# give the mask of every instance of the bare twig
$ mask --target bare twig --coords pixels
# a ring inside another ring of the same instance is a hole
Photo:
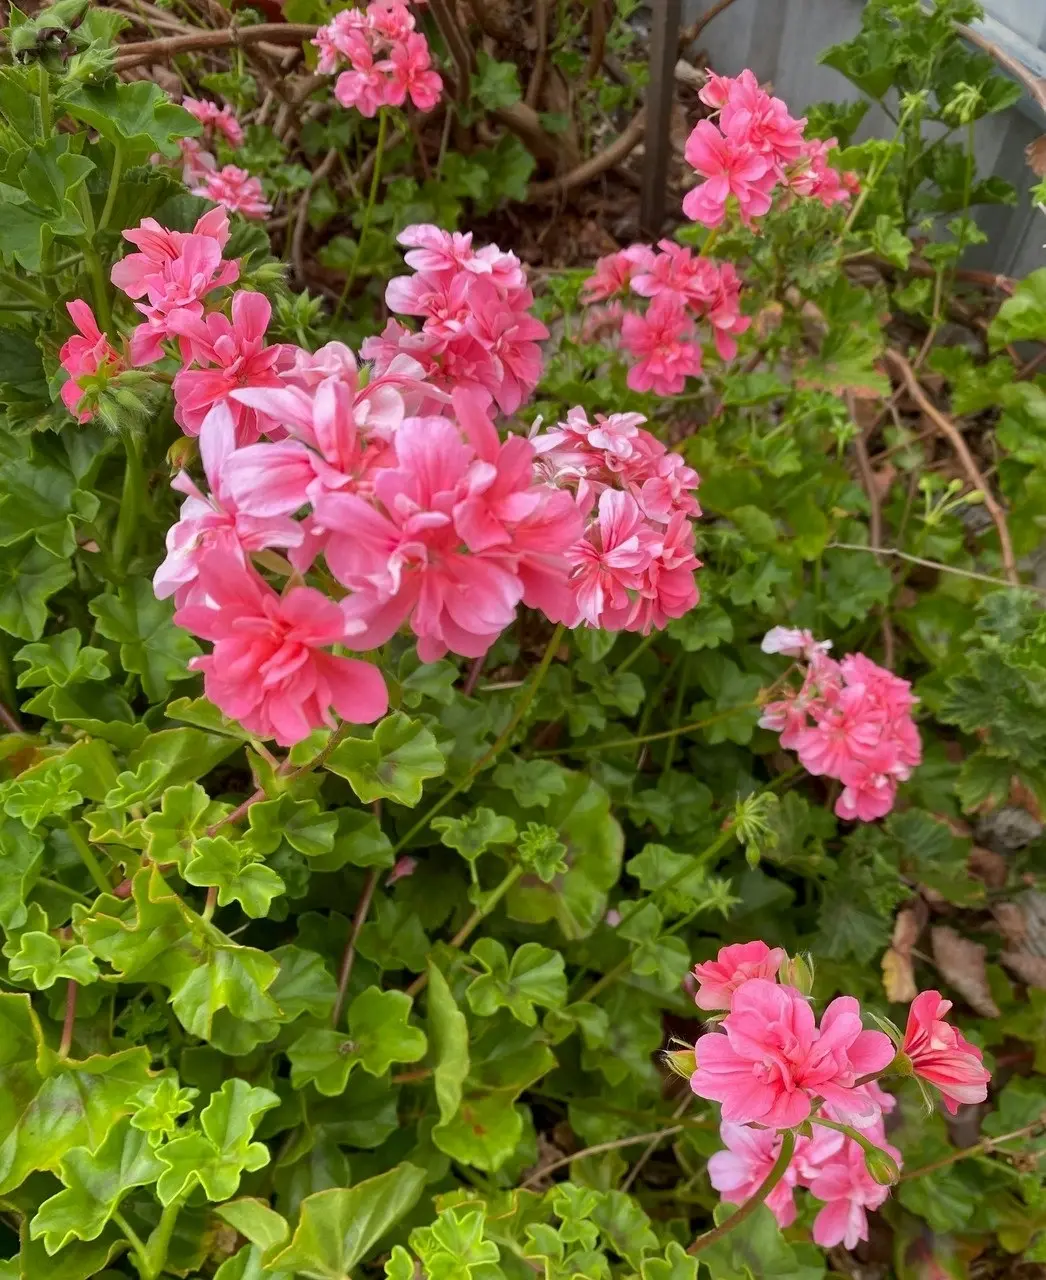
[[[476,686],[483,669],[485,658],[479,657],[474,660],[469,669],[462,687],[462,694],[466,697],[471,697],[475,691]]]
[[[623,162],[643,138],[645,129],[645,112],[641,109],[613,143],[563,176],[546,181],[532,184],[528,189],[527,201],[539,201],[558,197],[590,181],[605,171]]]
[[[838,549],[894,557],[930,569],[1004,588],[1014,587],[1018,589],[1031,591],[1046,596],[1046,588],[1029,583],[1012,583],[1000,578],[970,570],[963,569],[907,553],[895,548],[882,547],[877,550],[867,545],[834,541],[827,544],[827,549]]]
[[[959,1149],[944,1157],[926,1166],[904,1172],[899,1179],[900,1182],[909,1181],[930,1174],[964,1159],[990,1153],[1003,1143],[1030,1135],[1046,1123],[1046,1114],[1021,1128],[997,1137],[988,1137],[969,1147]]]
[[[700,36],[709,23],[732,4],[735,0],[719,0],[689,26],[680,32],[678,46],[680,53],[685,52]]]
[[[270,43],[275,45],[298,44],[315,36],[317,27],[312,24],[271,23],[244,27],[232,26],[217,30],[205,30],[154,40],[124,44],[113,68],[118,72],[138,65],[143,62],[158,60],[181,53],[232,47],[245,48],[258,43]]]
[[[856,413],[856,407],[853,394],[847,391],[845,399],[851,418],[859,428],[854,441],[854,449],[861,481],[869,502],[869,535],[871,547],[880,561],[883,529],[881,505],[875,474],[871,464],[867,446],[867,436],[872,428],[861,426]],[[887,606],[882,608],[882,632],[885,666],[892,670],[895,648],[895,637]]]
[[[652,1139],[632,1168],[621,1187],[622,1192],[628,1192],[665,1137],[670,1135],[670,1131],[662,1131]],[[693,1102],[695,1095],[688,1093],[681,1101],[673,1114],[673,1119],[679,1119]]]
[[[373,867],[370,871],[354,914],[349,936],[343,956],[339,972],[337,996],[332,1011],[331,1021],[333,1026],[337,1026],[341,1016],[354,963],[357,942],[366,919],[377,884],[381,868]]]
[[[463,103],[468,97],[472,63],[471,47],[461,29],[452,5],[445,0],[431,0],[430,11],[455,64],[456,69],[455,86],[457,100]]]
[[[305,283],[304,255],[304,239],[308,224],[308,211],[311,198],[315,189],[328,175],[338,157],[337,148],[332,148],[313,172],[308,185],[300,199],[294,223],[290,247],[290,260],[298,282]]]
[[[606,0],[591,0],[591,12],[589,34],[590,51],[584,74],[584,82],[589,83],[599,71],[604,62],[608,29],[606,6]]]
[[[983,496],[983,501],[997,529],[1005,575],[1010,585],[1019,585],[1019,579],[1012,543],[1004,511],[982,475],[962,435],[951,420],[935,406],[926,394],[907,359],[897,351],[887,347],[884,353],[886,361],[901,377],[912,399],[941,432],[952,446],[969,481]]]
[[[564,1167],[581,1158],[651,1141],[658,1141],[683,1131],[684,1125],[675,1125],[658,1131],[637,1135],[594,1145],[540,1167],[519,1185],[524,1189],[540,1181],[550,1173]]]
[[[534,9],[537,46],[534,65],[528,83],[524,99],[526,105],[532,108],[537,107],[543,83],[547,56],[548,34],[548,0],[535,0]],[[602,0],[593,0],[594,4]]]
[[[0,721],[6,729],[13,733],[19,733],[23,732],[23,728],[17,718],[6,706],[3,702],[0,702]]]

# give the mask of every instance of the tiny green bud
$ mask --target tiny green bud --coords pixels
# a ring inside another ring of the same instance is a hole
[[[810,996],[812,992],[815,978],[815,970],[813,958],[809,953],[800,953],[794,957],[786,958],[779,968],[778,977],[782,984],[791,986],[805,996]]]
[[[182,437],[171,445],[167,453],[167,461],[172,471],[176,472],[185,468],[199,456],[199,450],[195,438],[189,437]]]
[[[674,1074],[689,1081],[696,1067],[696,1057],[694,1049],[687,1048],[676,1050],[667,1050],[662,1053],[662,1060],[665,1066]]]
[[[904,1052],[899,1050],[890,1064],[887,1070],[893,1074],[905,1077],[910,1077],[914,1075],[914,1068],[910,1057]]]
[[[866,1167],[870,1176],[880,1185],[888,1186],[894,1184],[899,1179],[899,1170],[895,1161],[885,1150],[872,1146],[867,1146],[863,1148]]]

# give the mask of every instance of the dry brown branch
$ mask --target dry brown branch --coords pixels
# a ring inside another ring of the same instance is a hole
[[[735,0],[718,0],[711,7],[691,24],[680,32],[678,46],[680,52],[685,52],[699,37],[710,22],[732,4]]]
[[[556,167],[560,167],[563,159],[563,149],[558,139],[548,133],[542,126],[537,112],[522,102],[518,102],[511,106],[499,108],[492,112],[495,119],[520,138],[535,157],[546,161]],[[595,171],[602,172],[602,167]]]
[[[1007,53],[1000,47],[985,36],[971,28],[962,24],[956,23],[956,29],[961,36],[987,53],[1004,69],[1020,82],[1035,100],[1045,115],[1046,113],[1046,80],[1036,76],[1018,60]]]
[[[1019,578],[1011,539],[1004,511],[982,475],[964,438],[950,418],[937,408],[926,394],[908,360],[897,351],[887,348],[884,354],[886,361],[901,378],[910,396],[925,415],[945,437],[954,450],[969,481],[983,496],[984,504],[997,528],[1005,577],[1013,585],[1019,585]]]
[[[290,247],[290,259],[297,281],[305,284],[304,249],[304,239],[308,224],[308,210],[311,197],[315,188],[327,177],[338,157],[338,151],[333,147],[313,172],[306,190],[302,193],[295,218]]]
[[[524,99],[525,104],[532,108],[537,108],[543,82],[547,55],[548,33],[548,0],[535,0],[535,26],[537,42],[534,65],[528,83]]]
[[[444,0],[431,0],[430,9],[434,20],[456,66],[455,87],[455,95],[458,101],[464,102],[468,95],[472,64],[472,53],[471,46],[461,29],[452,4]]]
[[[269,43],[275,46],[300,43],[313,37],[318,27],[311,24],[270,23],[244,27],[232,26],[217,30],[203,30],[184,35],[121,45],[120,55],[115,59],[114,69],[119,72],[146,62],[159,60],[186,52],[198,52],[231,47],[244,48],[261,43]]]
[[[591,13],[589,33],[590,50],[584,74],[584,82],[589,83],[599,71],[604,61],[608,28],[605,0],[591,0]]]
[[[562,196],[623,161],[642,140],[645,132],[645,113],[641,108],[626,128],[612,144],[561,177],[533,184],[528,189],[527,197],[529,201],[545,200]]]
[[[883,528],[881,504],[875,473],[868,453],[867,439],[878,423],[878,418],[870,425],[863,425],[860,421],[854,396],[847,391],[845,399],[850,417],[858,428],[858,433],[854,440],[854,447],[860,478],[869,502],[869,539],[877,560],[882,561],[881,553]],[[884,666],[892,670],[895,652],[895,636],[887,605],[882,608],[882,621],[881,625],[884,653]]]

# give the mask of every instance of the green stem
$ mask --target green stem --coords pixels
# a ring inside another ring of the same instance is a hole
[[[87,237],[78,240],[83,253],[85,266],[92,285],[92,293],[99,326],[103,333],[112,334],[112,319],[107,288],[100,257]]]
[[[0,283],[11,289],[30,302],[43,309],[49,309],[51,305],[51,298],[43,291],[36,288],[12,273],[6,272],[0,272]]]
[[[361,225],[356,254],[353,259],[348,275],[331,322],[336,323],[341,315],[356,278],[366,238],[369,232],[380,183],[384,149],[386,143],[388,115],[383,107],[379,112],[379,129],[369,194]]]
[[[655,733],[630,737],[605,742],[534,752],[530,758],[539,758],[553,755],[568,754],[587,754],[620,747],[630,747],[656,741],[666,740],[685,733],[697,731],[729,718],[740,712],[760,706],[757,700],[724,711],[706,719]]]
[[[92,879],[101,892],[107,894],[111,893],[112,888],[90,846],[85,838],[74,823],[67,819],[64,823],[64,828],[78,854],[85,865]]]
[[[614,670],[615,675],[625,671],[655,642],[660,633],[652,631],[638,644],[631,651]]]
[[[40,875],[36,880],[36,884],[47,887],[53,891],[59,892],[84,905],[90,905],[90,900],[75,890],[56,879]]]
[[[699,1236],[689,1248],[688,1253],[692,1255],[700,1252],[714,1244],[737,1228],[761,1205],[765,1202],[786,1173],[795,1150],[796,1136],[794,1130],[787,1130],[782,1135],[781,1149],[777,1159],[762,1184],[732,1215],[716,1228]]]
[[[672,727],[677,727],[682,717],[682,710],[688,684],[689,664],[684,660],[680,672],[672,714]],[[677,740],[677,735],[669,739],[662,770],[662,778],[666,778],[672,767]]]
[[[145,1256],[147,1271],[142,1280],[159,1280],[166,1266],[168,1251],[177,1219],[184,1202],[182,1197],[177,1197],[163,1209],[159,1223],[150,1235]]]
[[[469,787],[477,775],[497,758],[511,739],[515,731],[525,716],[545,677],[562,640],[565,630],[564,624],[559,624],[552,635],[530,682],[524,687],[509,723],[488,750],[451,789],[416,822],[395,845],[392,853],[397,856],[456,796]]]
[[[713,842],[698,854],[694,855],[688,862],[656,889],[652,891],[651,898],[672,888],[712,860],[736,835],[735,828],[731,826],[720,832]],[[625,975],[631,967],[633,957],[631,953],[595,982],[577,999],[581,1002],[587,1002]],[[646,898],[633,904],[632,909],[619,920],[617,928],[626,923],[645,904]],[[688,921],[684,918],[683,925]]]
[[[97,225],[97,231],[101,232],[105,230],[108,224],[115,202],[123,166],[122,148],[115,146],[114,157],[109,186],[105,203]]]
[[[151,1280],[149,1270],[148,1256],[146,1247],[140,1238],[119,1210],[114,1210],[112,1214],[113,1219],[129,1243],[135,1256],[138,1269],[143,1280]]]
[[[454,950],[459,950],[478,926],[494,909],[509,890],[523,874],[525,869],[521,864],[515,864],[473,912],[447,945]],[[424,989],[428,981],[428,971],[417,977],[405,991],[408,996],[414,997]]]
[[[117,522],[112,547],[114,559],[120,573],[125,573],[140,531],[142,503],[145,493],[146,480],[142,462],[140,441],[128,430],[123,433],[126,458],[124,476]]]
[[[45,141],[50,137],[52,130],[52,120],[50,100],[50,92],[49,73],[41,63],[38,64],[40,85],[39,100],[42,130],[42,136]]]

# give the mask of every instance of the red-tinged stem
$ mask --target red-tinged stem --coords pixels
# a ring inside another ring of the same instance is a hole
[[[67,988],[65,1010],[61,1039],[58,1052],[60,1058],[64,1059],[68,1057],[71,1048],[75,1025],[78,990],[78,983],[70,978]]]

